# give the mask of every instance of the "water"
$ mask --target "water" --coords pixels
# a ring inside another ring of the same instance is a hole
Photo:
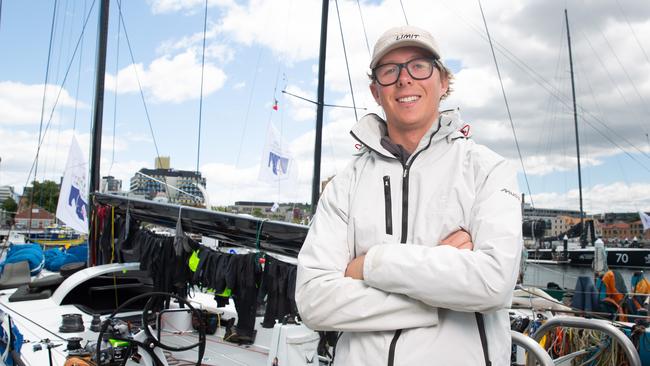
[[[546,287],[548,282],[554,282],[564,288],[570,289],[574,289],[578,276],[588,276],[593,278],[593,270],[589,267],[581,267],[562,265],[551,265],[531,263],[527,263],[524,278],[524,285],[529,285],[539,287]],[[631,287],[631,277],[636,270],[624,269],[614,269],[621,272],[629,291]],[[645,277],[648,277],[647,272]]]

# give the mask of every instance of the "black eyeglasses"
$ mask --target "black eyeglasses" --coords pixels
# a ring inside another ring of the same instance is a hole
[[[389,86],[396,83],[403,68],[405,68],[412,79],[419,80],[428,79],[432,75],[437,59],[433,58],[417,58],[404,63],[388,63],[380,65],[374,68],[372,72],[373,79],[383,86]]]

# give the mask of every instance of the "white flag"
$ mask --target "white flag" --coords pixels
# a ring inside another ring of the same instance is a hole
[[[643,211],[639,211],[639,215],[644,229],[644,231],[650,229],[650,215],[645,214]]]
[[[57,207],[56,217],[62,221],[68,226],[82,233],[88,233],[89,227],[88,186],[88,167],[76,138],[73,136],[71,145],[60,191],[59,199]]]
[[[267,139],[262,155],[262,159],[260,165],[259,180],[269,182],[291,182],[295,181],[297,177],[297,173],[294,160],[288,148],[288,146],[281,138],[275,126],[271,123],[268,130]]]
[[[270,210],[271,210],[271,212],[275,213],[278,209],[279,208],[279,204],[276,202],[274,202]]]

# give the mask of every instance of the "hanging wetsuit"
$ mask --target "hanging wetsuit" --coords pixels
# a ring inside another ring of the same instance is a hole
[[[255,334],[254,329],[256,312],[257,286],[262,272],[255,253],[242,255],[235,255],[230,258],[231,264],[226,275],[226,283],[228,287],[232,289],[232,296],[238,316],[238,321],[231,337],[224,337],[224,339],[238,343],[253,343]]]

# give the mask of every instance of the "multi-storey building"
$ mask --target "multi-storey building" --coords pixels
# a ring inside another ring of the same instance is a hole
[[[0,204],[2,204],[7,198],[11,198],[15,200],[14,201],[18,202],[18,196],[14,191],[14,187],[10,186],[0,186]]]
[[[102,178],[100,190],[101,192],[106,193],[120,192],[122,188],[122,180],[116,178],[112,176],[104,176]]]
[[[168,157],[167,160],[157,159],[156,166],[166,166],[166,168],[149,169],[145,168],[140,169],[130,180],[130,192],[136,195],[141,195],[149,199],[154,199],[179,204],[191,206],[205,206],[205,198],[201,190],[206,184],[206,179],[198,172],[194,171],[176,170],[168,167]]]
[[[556,236],[565,232],[572,226],[580,221],[580,211],[576,210],[551,209],[547,208],[534,208],[527,204],[524,207],[523,218],[526,220],[544,221],[545,227],[543,236],[546,237]]]
[[[620,221],[609,224],[601,224],[602,228],[602,238],[607,242],[622,242],[626,241],[630,242],[635,238],[640,241],[645,241],[650,240],[650,229],[644,232],[642,224],[640,220],[628,223]]]

